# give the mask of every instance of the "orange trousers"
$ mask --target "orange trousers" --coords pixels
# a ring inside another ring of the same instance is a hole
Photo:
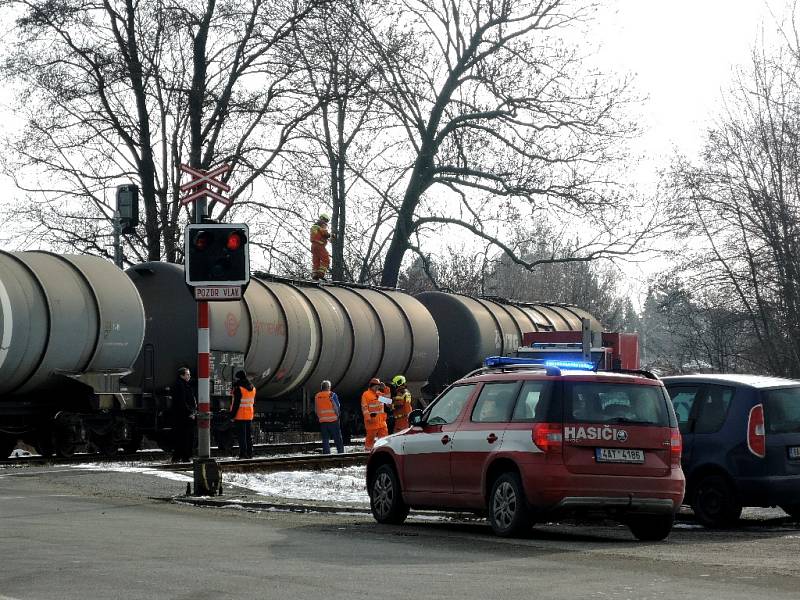
[[[312,278],[317,279],[324,278],[330,266],[330,255],[325,246],[317,243],[313,243],[311,248],[312,254]]]
[[[382,424],[375,428],[367,428],[366,430],[365,449],[368,451],[372,449],[376,440],[388,435],[388,431],[387,426],[384,421]]]
[[[407,414],[405,417],[395,418],[394,427],[394,432],[400,431],[409,427],[409,422]]]

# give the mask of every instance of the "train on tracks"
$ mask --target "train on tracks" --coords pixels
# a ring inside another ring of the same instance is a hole
[[[184,282],[183,266],[160,262],[143,263],[122,271],[102,258],[37,251],[0,253],[0,456],[7,456],[20,439],[44,455],[68,456],[87,441],[100,451],[136,450],[145,436],[168,448],[170,391],[180,366],[195,366],[197,351],[196,302]],[[228,406],[232,374],[243,368],[257,385],[256,418],[266,427],[275,417],[274,406],[286,406],[294,414],[301,414],[323,379],[329,379],[345,405],[356,410],[361,391],[372,377],[387,379],[402,372],[417,398],[429,397],[480,364],[484,356],[514,354],[528,331],[579,331],[585,318],[599,331],[600,325],[591,315],[574,306],[545,303],[524,303],[438,292],[424,292],[413,296],[399,290],[339,283],[311,283],[256,273],[241,301],[210,303],[212,408],[221,413]]]

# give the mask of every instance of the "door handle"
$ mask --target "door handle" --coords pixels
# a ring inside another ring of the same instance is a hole
[[[487,437],[487,442],[489,442],[491,444],[495,442],[498,438],[494,433],[490,433]]]
[[[448,435],[444,435],[441,439],[442,444],[445,445],[449,443],[450,442],[450,438]]]

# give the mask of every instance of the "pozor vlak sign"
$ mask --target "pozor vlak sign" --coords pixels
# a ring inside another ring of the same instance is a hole
[[[187,225],[184,233],[185,249],[185,276],[186,284],[194,289],[195,299],[211,301],[240,300],[250,278],[249,251],[249,230],[246,224],[229,224],[203,223]]]

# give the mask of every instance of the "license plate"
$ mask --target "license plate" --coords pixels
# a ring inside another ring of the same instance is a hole
[[[788,454],[790,459],[800,459],[800,446],[796,446],[792,447],[788,447]]]
[[[645,459],[644,451],[640,450],[620,448],[596,448],[596,458],[597,462],[624,463],[644,463]]]

